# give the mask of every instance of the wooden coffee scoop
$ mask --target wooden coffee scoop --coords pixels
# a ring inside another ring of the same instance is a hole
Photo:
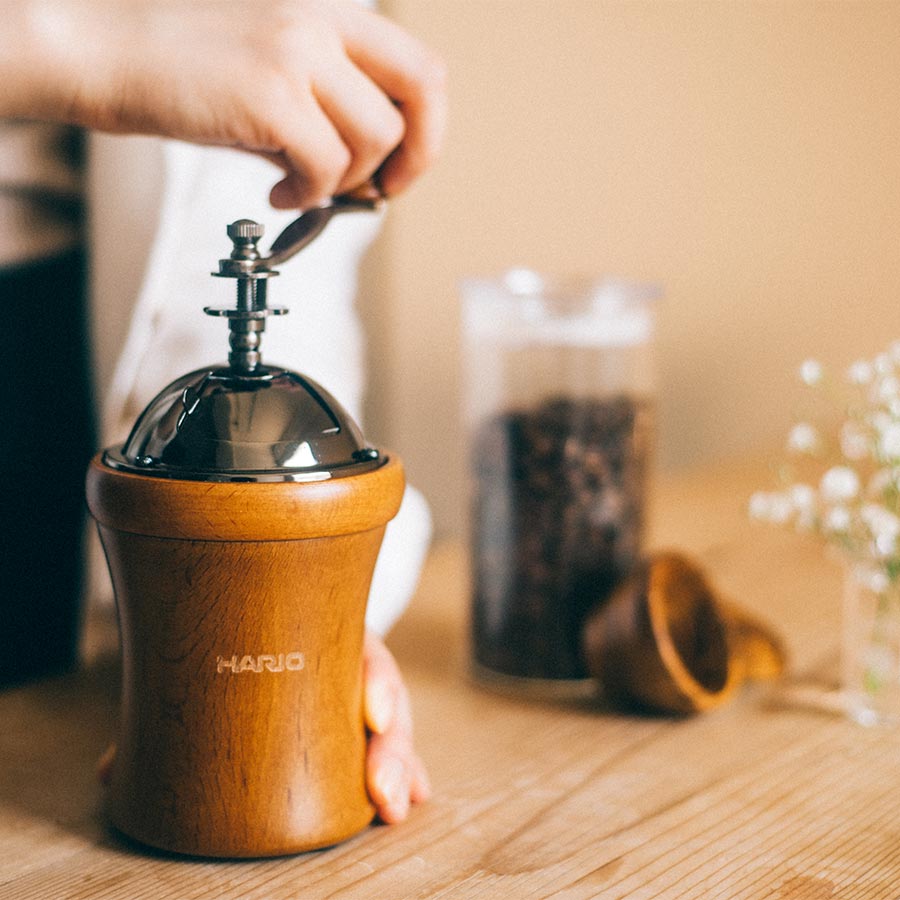
[[[599,679],[606,694],[617,703],[668,713],[689,714],[711,709],[725,702],[745,680],[776,679],[784,670],[786,657],[781,641],[762,623],[717,596],[700,568],[680,553],[657,553],[641,563],[632,575],[587,619],[583,632],[583,648],[590,674]]]

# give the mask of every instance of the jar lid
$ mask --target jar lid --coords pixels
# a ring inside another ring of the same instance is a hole
[[[255,244],[264,232],[261,225],[244,219],[227,226],[235,248],[228,259],[220,260],[217,276],[237,279],[237,305],[232,308],[206,308],[207,314],[226,317],[230,327],[229,365],[200,368],[177,379],[157,395],[140,416],[124,446],[106,450],[103,462],[115,469],[158,477],[215,481],[317,481],[363,473],[384,464],[385,457],[367,444],[358,426],[338,401],[312,379],[290,370],[262,365],[259,342],[268,316],[283,314],[288,310],[266,305],[267,280],[278,274],[271,265],[292,254],[278,248],[280,237],[267,258],[260,255]],[[290,251],[296,252],[297,241],[308,241],[314,229],[321,230],[322,209],[305,214],[292,226]],[[303,229],[298,227],[312,212],[316,213]]]

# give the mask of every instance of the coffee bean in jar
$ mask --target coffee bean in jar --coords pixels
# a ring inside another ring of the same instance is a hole
[[[586,616],[632,568],[640,551],[652,415],[649,402],[619,394],[604,398],[575,399],[559,396],[544,400],[529,408],[516,408],[491,415],[474,430],[472,470],[474,474],[472,525],[473,596],[472,624],[474,661],[481,672],[535,679],[586,679],[587,671],[580,649],[580,633]]]

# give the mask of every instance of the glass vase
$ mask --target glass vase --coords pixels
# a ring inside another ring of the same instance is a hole
[[[900,583],[886,579],[881,572],[864,564],[848,565],[845,573],[842,662],[842,678],[849,716],[861,724],[869,726],[900,723]]]

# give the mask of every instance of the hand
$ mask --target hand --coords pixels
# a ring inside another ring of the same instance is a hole
[[[406,819],[410,804],[423,802],[429,798],[431,790],[425,767],[413,748],[412,718],[409,695],[394,658],[381,639],[373,632],[367,632],[364,645],[364,711],[369,734],[367,754],[367,785],[369,794],[381,820],[388,824]]]
[[[387,196],[401,191],[431,164],[442,140],[446,107],[443,68],[432,52],[395,24],[349,0],[258,0],[253,5],[219,0],[0,0],[5,25],[0,36],[0,77],[4,84],[0,114],[67,122],[110,132],[155,134],[203,144],[230,146],[256,153],[280,165],[286,176],[273,187],[270,200],[278,208],[305,207],[358,186],[377,174],[380,188]]]
[[[382,640],[373,632],[367,632],[363,648],[364,682],[364,716],[369,733],[366,768],[368,792],[381,820],[389,825],[406,819],[411,803],[422,803],[429,798],[431,790],[424,765],[413,749],[412,722],[409,696],[396,662]],[[98,762],[97,770],[100,782],[108,785],[115,757],[115,745],[111,745]]]

